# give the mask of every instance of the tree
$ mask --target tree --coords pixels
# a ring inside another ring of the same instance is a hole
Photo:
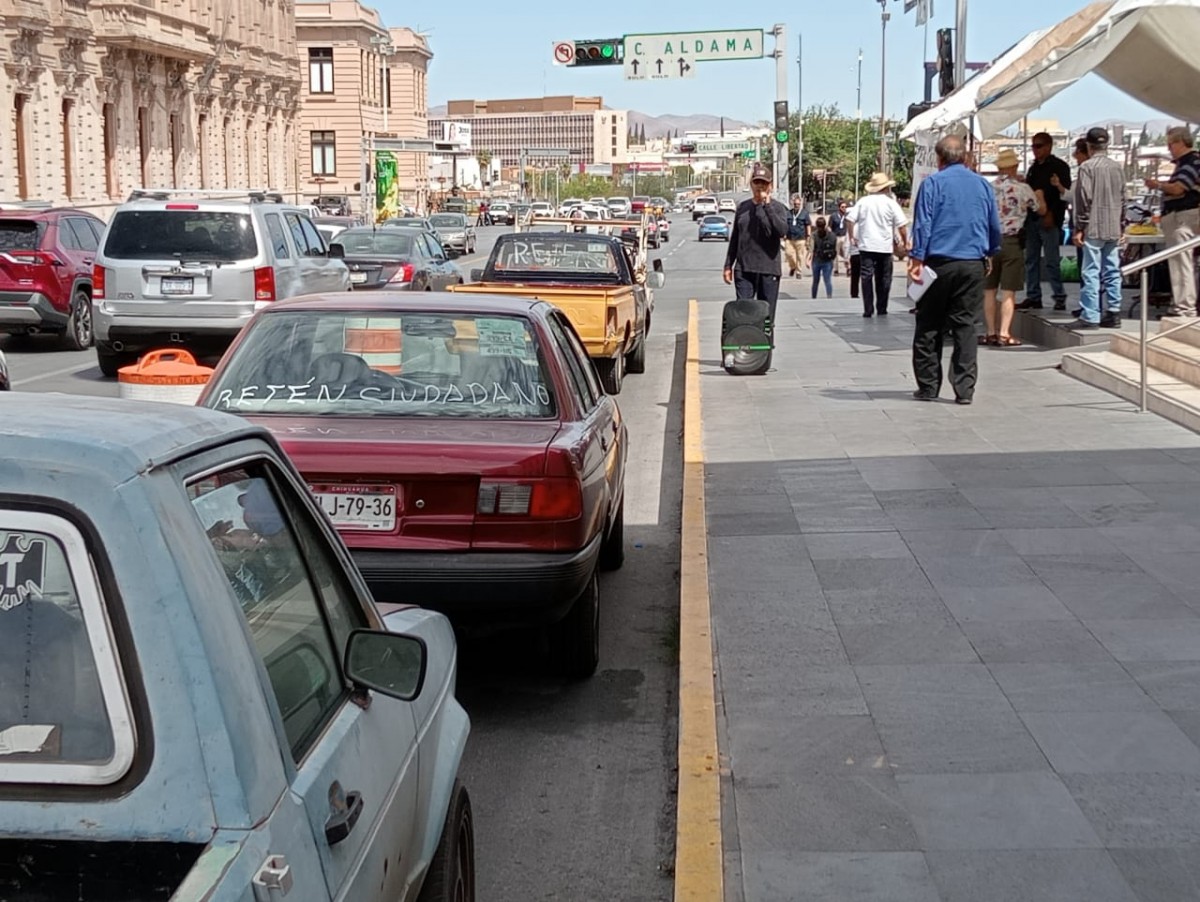
[[[879,151],[878,126],[865,120],[861,122],[842,113],[836,105],[809,107],[804,116],[804,139],[803,172],[800,181],[801,190],[806,196],[820,198],[823,184],[812,176],[814,170],[829,171],[825,187],[827,197],[834,198],[839,196],[854,197],[858,193],[855,184],[856,161],[855,152],[857,137],[862,134],[858,155],[860,184],[869,178]],[[789,154],[794,178],[799,115],[793,115],[790,129]],[[773,159],[773,144],[767,148],[766,157]],[[900,182],[898,170],[894,175]]]
[[[490,184],[490,164],[493,158],[492,152],[488,149],[482,148],[476,152],[475,157],[480,169],[480,177],[481,187]]]

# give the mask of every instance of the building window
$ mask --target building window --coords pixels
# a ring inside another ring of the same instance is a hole
[[[310,93],[332,94],[334,90],[333,85],[333,48],[309,48]]]
[[[222,157],[223,175],[225,187],[233,187],[233,178],[231,168],[232,159],[231,156],[231,143],[234,138],[232,130],[232,120],[230,116],[225,116],[223,120],[222,132],[223,138]]]
[[[138,142],[141,179],[141,187],[150,187],[150,132],[149,113],[146,107],[139,107],[137,115],[138,129]]]
[[[210,188],[209,161],[208,157],[209,151],[208,118],[206,114],[200,114],[198,118],[199,162],[200,188],[205,189]]]
[[[180,155],[179,124],[176,114],[172,113],[169,117],[169,138],[171,162],[171,187],[176,188],[180,187],[179,170]]]
[[[312,175],[336,176],[336,154],[335,133],[331,131],[313,131],[311,135],[312,167]]]
[[[74,111],[74,101],[65,98],[62,103],[63,166],[64,188],[64,194],[68,199],[74,195],[73,157],[74,153],[74,131],[73,127]]]
[[[29,174],[28,169],[26,114],[27,96],[22,94],[15,94],[12,112],[13,122],[13,132],[16,143],[16,158],[17,194],[19,199],[24,200],[29,199]]]
[[[274,144],[274,122],[268,121],[265,126],[265,156],[264,158],[265,182],[264,186],[268,188],[277,187],[273,178]]]
[[[118,193],[118,184],[116,168],[116,124],[114,103],[104,103],[102,110],[103,142],[106,192],[109,197],[115,197]]]
[[[385,76],[384,85],[383,104],[390,112],[391,108],[392,88],[392,72],[390,65],[385,68],[384,73]]]

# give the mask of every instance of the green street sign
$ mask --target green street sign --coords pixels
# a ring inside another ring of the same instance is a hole
[[[742,152],[741,154],[741,158],[750,160],[757,159],[757,151],[754,149],[750,149]]]

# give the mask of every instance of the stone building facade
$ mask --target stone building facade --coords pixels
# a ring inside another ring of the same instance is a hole
[[[269,186],[295,195],[298,182],[295,127],[301,83],[291,0],[0,0],[0,123],[0,202],[35,200],[90,208],[103,216],[137,187],[233,189]]]
[[[311,197],[320,194],[350,195],[354,212],[360,212],[362,187],[367,183],[362,150],[364,138],[382,137],[424,139],[427,133],[427,69],[432,56],[424,37],[405,27],[385,27],[378,12],[355,0],[320,0],[299,3],[296,8],[296,30],[299,59],[303,77],[298,126],[298,161],[302,191]],[[418,210],[427,209],[429,191],[428,154],[407,152],[396,155],[400,200]]]

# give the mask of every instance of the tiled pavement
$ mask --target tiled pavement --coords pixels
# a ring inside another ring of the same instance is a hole
[[[1057,353],[1031,348],[981,350],[981,381],[973,407],[913,402],[909,348],[912,320],[901,297],[889,317],[865,320],[840,279],[839,300],[782,300],[775,370],[766,377],[725,376],[718,364],[719,300],[701,303],[703,397],[711,591],[719,677],[728,896],[731,900],[821,900],[825,902],[1178,902],[1200,898],[1200,598],[1194,573],[1200,546],[1200,437],[1059,374]]]

